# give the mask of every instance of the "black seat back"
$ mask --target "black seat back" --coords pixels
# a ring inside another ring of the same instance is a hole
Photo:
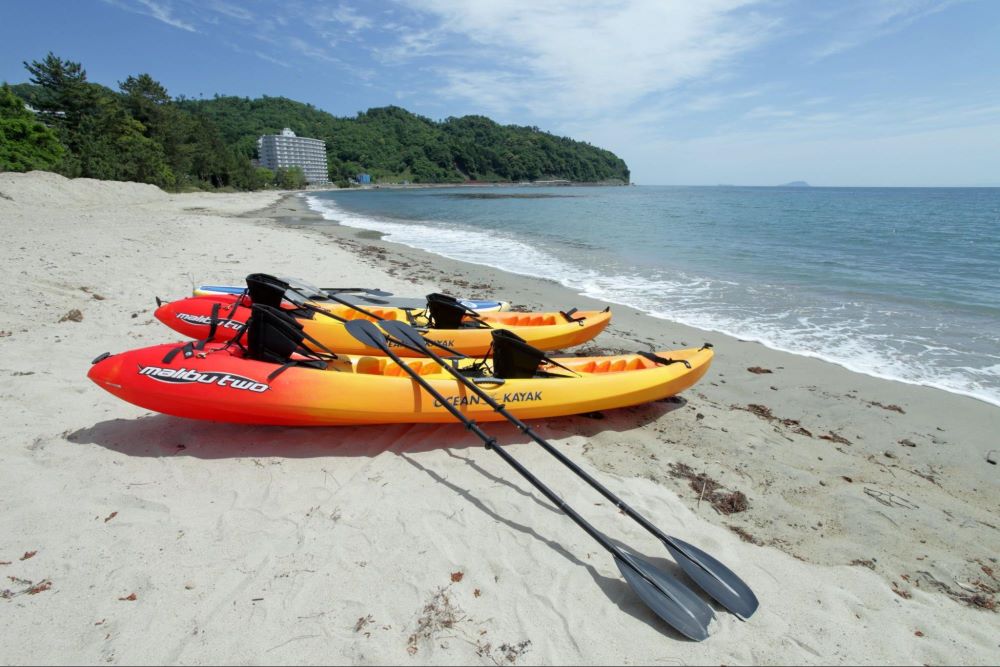
[[[455,329],[460,328],[463,318],[469,310],[454,297],[438,293],[433,293],[426,296],[428,306],[430,327],[438,329]]]
[[[504,379],[527,378],[535,376],[538,371],[542,361],[546,359],[544,352],[535,348],[509,330],[497,329],[492,332],[493,346],[493,367],[495,376]]]
[[[289,286],[288,283],[268,274],[256,273],[246,277],[249,295],[252,303],[279,308]]]
[[[255,302],[252,307],[251,315],[247,324],[247,357],[255,360],[281,364],[289,363],[292,354],[305,350],[303,343],[304,339],[303,327],[296,319],[277,308]]]

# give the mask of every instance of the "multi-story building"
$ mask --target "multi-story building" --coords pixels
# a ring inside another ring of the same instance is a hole
[[[307,182],[311,184],[329,182],[327,158],[324,140],[296,136],[290,128],[284,128],[280,135],[263,135],[258,140],[258,152],[261,165],[275,171],[292,167],[299,167],[303,170]]]

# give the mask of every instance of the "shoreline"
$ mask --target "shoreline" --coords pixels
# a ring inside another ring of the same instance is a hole
[[[801,348],[797,350],[795,341],[783,338],[780,332],[766,331],[747,334],[739,334],[739,328],[727,323],[714,326],[712,322],[691,322],[681,314],[680,319],[666,315],[661,315],[629,302],[629,296],[615,299],[616,295],[570,284],[571,280],[557,280],[543,277],[544,270],[536,270],[523,265],[512,269],[487,254],[474,264],[517,275],[556,282],[574,294],[591,298],[600,303],[607,303],[633,308],[652,317],[673,323],[684,324],[707,334],[719,334],[743,341],[756,342],[772,350],[815,359],[838,365],[849,371],[895,382],[936,389],[981,401],[992,406],[1000,407],[1000,397],[993,388],[977,388],[967,376],[964,383],[954,379],[950,381],[945,373],[918,368],[915,372],[916,377],[906,377],[914,371],[904,360],[889,357],[894,362],[883,366],[870,363],[871,350],[867,357],[839,356],[829,349],[814,350]],[[392,243],[461,262],[465,261],[461,254],[439,247],[432,250],[413,244],[415,240],[411,237],[406,240],[393,239]],[[331,199],[316,199],[321,207]],[[360,228],[366,228],[363,213]],[[355,217],[348,209],[343,214]],[[389,233],[368,229],[377,234]],[[329,215],[337,215],[338,211],[332,210]],[[324,210],[315,210],[320,216]],[[373,219],[376,229],[379,222]],[[314,195],[303,193],[307,198]]]
[[[386,241],[362,230],[319,223],[298,193],[167,195],[149,186],[68,179],[38,173],[0,175],[0,222],[10,254],[11,304],[0,317],[0,375],[7,378],[0,479],[8,491],[0,501],[0,565],[8,622],[0,656],[6,663],[95,662],[173,663],[240,662],[390,664],[641,663],[996,663],[1000,614],[979,607],[996,598],[999,544],[996,467],[983,460],[1000,425],[1000,410],[971,398],[872,377],[715,333],[716,359],[706,378],[677,399],[607,413],[538,421],[538,432],[663,529],[714,554],[754,587],[762,608],[746,623],[718,609],[712,637],[701,643],[680,641],[625,588],[612,561],[583,533],[457,425],[292,429],[189,421],[151,414],[99,390],[83,376],[95,355],[177,339],[151,317],[154,295],[176,299],[200,281],[233,282],[254,271],[301,276],[311,282],[368,284],[406,296],[441,290],[472,296],[495,293],[527,307],[587,307],[598,303],[551,282],[451,260]],[[661,545],[621,516],[512,428],[489,426],[503,445],[605,533],[675,573]],[[615,306],[613,324],[585,351],[681,346],[704,342],[704,332]],[[748,496],[748,510],[720,515],[706,490],[709,479]],[[74,308],[81,317],[61,321]]]

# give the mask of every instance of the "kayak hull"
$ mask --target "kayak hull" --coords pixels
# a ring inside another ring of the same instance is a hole
[[[203,350],[186,359],[182,353],[165,362],[164,357],[179,344],[158,345],[109,356],[92,365],[87,377],[119,398],[148,410],[185,418],[263,425],[314,426],[407,423],[449,423],[455,418],[391,360],[384,357],[343,355],[326,370],[293,366],[270,378],[277,365],[245,359],[237,347],[211,343]],[[680,363],[658,365],[637,355],[561,358],[557,360],[579,372],[579,376],[509,379],[499,384],[481,384],[482,388],[518,418],[529,420],[627,407],[672,396],[694,385],[707,371],[712,359],[711,349],[659,352],[661,356],[687,360],[692,368]],[[496,421],[504,419],[457,380],[443,371],[437,363],[427,359],[404,360],[462,413],[477,421]]]
[[[509,329],[534,347],[544,350],[556,350],[572,347],[590,341],[607,327],[611,317],[610,311],[578,311],[573,317],[582,318],[579,322],[569,322],[559,312],[531,313],[510,312],[482,314],[481,318],[495,328]],[[238,331],[251,314],[247,298],[230,295],[205,295],[161,304],[155,312],[156,318],[179,333],[195,339],[228,340]],[[351,336],[341,322],[317,313],[312,319],[301,319],[305,332],[336,353],[379,355],[379,350],[364,345]],[[492,341],[491,328],[469,328],[455,329],[430,329],[424,336],[469,356],[485,356],[490,350]],[[366,307],[367,311],[383,319],[407,321],[407,312],[398,308]],[[324,310],[346,319],[369,319],[354,309],[344,306],[323,305]],[[421,356],[417,353],[400,347],[396,352],[401,356]],[[214,332],[211,323],[214,310],[217,320]]]

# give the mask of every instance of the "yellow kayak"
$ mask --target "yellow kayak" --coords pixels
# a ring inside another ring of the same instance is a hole
[[[496,328],[511,330],[534,347],[544,350],[557,350],[579,345],[591,340],[607,327],[611,318],[610,310],[599,311],[545,312],[498,312],[477,314],[484,326],[475,326],[471,319],[465,317],[456,328],[428,328],[424,336],[469,356],[485,356],[491,347],[491,331]],[[252,303],[244,296],[218,294],[187,298],[161,304],[154,315],[169,327],[191,338],[219,341],[229,340],[242,326],[250,315]],[[363,345],[348,333],[340,319],[349,320],[360,318],[373,319],[348,306],[324,303],[316,305],[335,317],[331,318],[318,313],[306,313],[310,317],[299,317],[304,313],[293,311],[307,334],[332,351],[349,354],[379,354],[378,350]],[[364,309],[377,318],[407,322],[414,312],[398,308],[382,308],[368,306]],[[403,356],[420,356],[409,350],[401,348],[397,352]],[[420,326],[427,321],[418,320],[415,324]]]

